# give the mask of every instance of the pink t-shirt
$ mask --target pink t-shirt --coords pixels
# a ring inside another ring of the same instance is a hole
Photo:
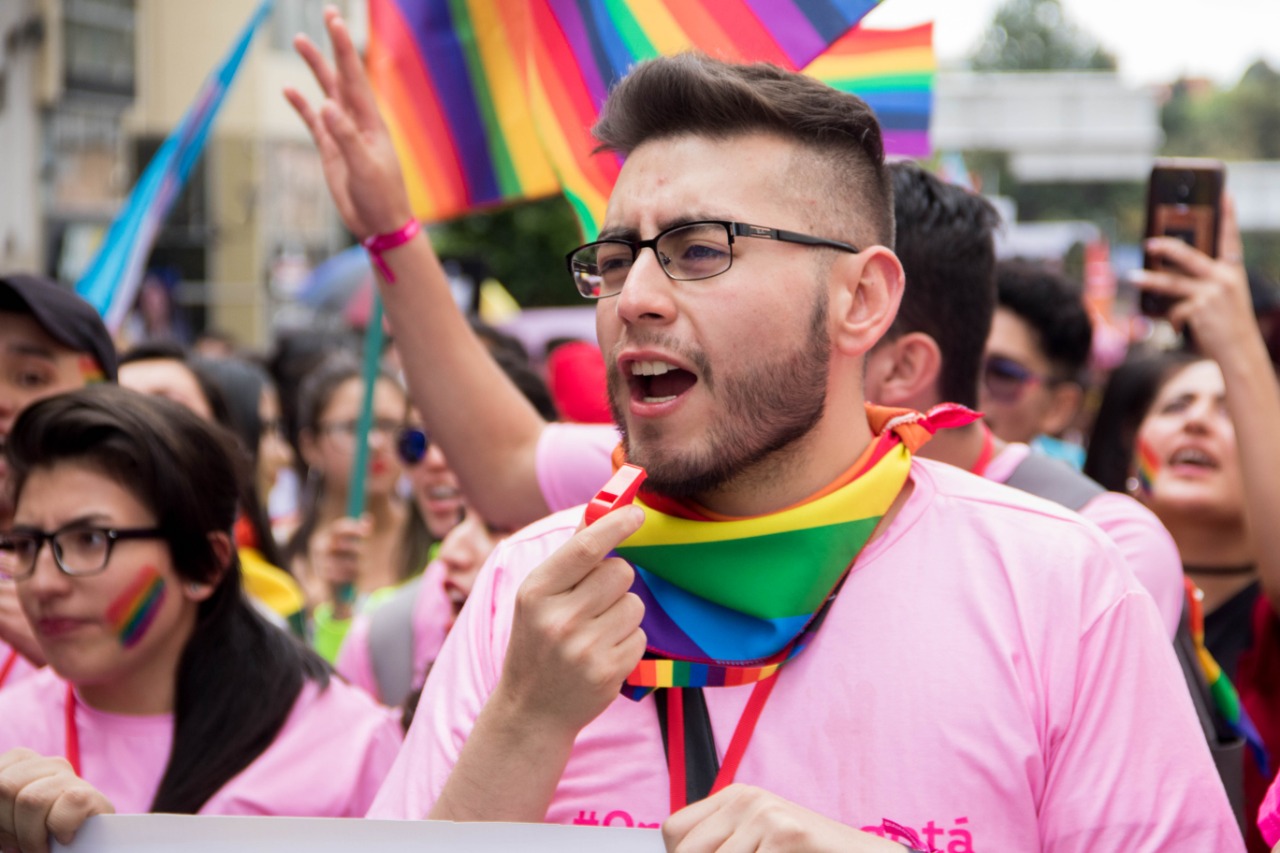
[[[428,564],[423,573],[421,582],[414,587],[416,594],[412,615],[413,685],[421,685],[425,679],[427,668],[435,659],[453,620],[452,603],[444,588],[445,570],[443,562],[437,559]],[[336,670],[352,684],[361,688],[382,703],[386,701],[379,690],[371,656],[369,641],[371,623],[378,618],[379,608],[375,607],[355,618],[340,650],[335,666]]]
[[[1079,514],[1096,524],[1117,544],[1126,562],[1141,584],[1155,600],[1168,636],[1172,638],[1176,633],[1181,618],[1185,593],[1181,560],[1176,544],[1168,531],[1151,511],[1130,496],[1114,492],[1105,492],[1092,499],[1078,510]],[[991,461],[984,473],[986,478],[999,483],[1006,482],[1018,466],[1032,451],[1027,444],[1011,443]]]
[[[552,512],[587,503],[612,475],[612,453],[620,441],[619,433],[614,425],[553,422],[547,424],[540,434],[535,453],[535,468],[539,489]]]
[[[0,641],[0,677],[0,690],[13,686],[39,670],[34,665],[4,641]]]
[[[1109,492],[1094,498],[1079,510],[1080,514],[1099,526],[1118,546],[1127,564],[1155,601],[1167,634],[1171,639],[1175,634],[1181,617],[1184,593],[1181,558],[1171,535],[1152,512],[1130,496]],[[612,474],[611,452],[618,442],[617,430],[610,426],[566,425],[554,423],[547,425],[540,437],[537,454],[537,476],[545,500],[553,512],[589,501]],[[1009,445],[989,463],[982,476],[989,480],[1003,484],[1030,452],[1028,445],[1015,443]]]
[[[813,643],[781,672],[737,775],[738,779],[854,827],[878,827],[886,819],[911,828],[936,849],[960,851],[1238,851],[1242,841],[1156,610],[1102,532],[1062,509],[939,463],[917,460],[912,469],[913,492],[887,530],[865,549]],[[465,739],[501,674],[516,592],[526,575],[571,535],[581,515],[577,509],[551,516],[502,543],[483,569],[467,606],[440,652],[405,747],[368,815],[378,818],[421,818],[439,795]],[[548,822],[656,827],[668,816],[668,776],[653,698],[637,703],[620,697],[580,733],[547,815]],[[704,691],[721,758],[751,690],[741,686]]]
[[[309,681],[271,746],[213,796],[201,809],[200,814],[330,817],[354,817],[363,815],[397,754],[401,740],[399,726],[389,713],[358,690],[334,678],[325,691]],[[166,767],[172,742],[172,715],[128,716],[96,711],[78,700],[75,711],[83,778],[104,794],[119,813],[147,813]],[[66,683],[48,668],[0,695],[0,753],[23,746],[45,756],[66,756]]]

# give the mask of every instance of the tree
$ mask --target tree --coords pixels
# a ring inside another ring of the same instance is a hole
[[[1280,159],[1280,99],[1275,95],[1280,89],[1280,73],[1260,59],[1251,65],[1233,88],[1222,90],[1200,81],[1179,80],[1171,87],[1168,100],[1162,108],[1161,121],[1165,133],[1164,154],[1179,156],[1203,156],[1240,160]]]
[[[1116,58],[1099,45],[1095,39],[1066,18],[1059,0],[1007,0],[997,11],[972,59],[972,67],[979,71],[1116,70]]]
[[[572,207],[562,195],[544,200],[524,203],[490,212],[473,214],[432,229],[432,240],[442,256],[477,261],[499,280],[522,306],[577,304],[581,301],[563,262],[564,254],[583,241]]]

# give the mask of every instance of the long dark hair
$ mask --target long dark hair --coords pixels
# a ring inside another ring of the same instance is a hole
[[[168,763],[151,807],[152,812],[192,814],[268,748],[283,726],[307,678],[327,687],[330,670],[320,658],[258,614],[242,594],[239,563],[233,549],[229,564],[220,561],[209,534],[232,532],[239,495],[235,446],[226,432],[170,400],[146,396],[112,385],[98,385],[41,401],[24,410],[12,428],[5,452],[17,504],[31,472],[65,462],[87,466],[112,479],[134,494],[156,517],[156,525],[163,530],[176,572],[187,581],[215,585],[212,594],[198,606],[196,626],[181,656],[176,674],[173,742]]]
[[[1109,378],[1094,422],[1083,472],[1110,491],[1125,492],[1127,479],[1133,467],[1137,434],[1160,389],[1176,371],[1205,357],[1180,350],[1140,354],[1131,357],[1113,371]]]
[[[197,376],[204,376],[218,388],[225,402],[227,419],[223,424],[231,429],[239,440],[246,458],[247,470],[241,478],[241,505],[243,513],[254,529],[257,549],[268,563],[288,571],[282,553],[273,536],[266,506],[268,495],[259,494],[257,483],[258,454],[263,426],[260,415],[260,401],[264,389],[273,387],[265,370],[252,362],[236,357],[214,359],[193,358],[189,364]]]

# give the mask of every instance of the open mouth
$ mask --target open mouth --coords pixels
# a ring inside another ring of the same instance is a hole
[[[630,362],[624,369],[629,371],[628,381],[633,401],[651,404],[659,404],[673,401],[686,392],[698,381],[694,374],[673,364],[660,360],[638,360]]]
[[[1180,448],[1170,458],[1168,463],[1172,466],[1185,466],[1210,470],[1215,470],[1220,467],[1218,461],[1206,452],[1196,448]]]

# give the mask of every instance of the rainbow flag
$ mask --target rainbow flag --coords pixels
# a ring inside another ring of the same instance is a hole
[[[886,152],[900,156],[923,158],[931,154],[928,132],[932,110],[932,91],[937,61],[932,46],[932,23],[902,30],[877,30],[859,27],[849,32],[804,69],[805,73],[816,77],[834,88],[859,95],[875,111],[883,132]]]
[[[729,60],[767,60],[792,69],[803,69],[835,43],[841,46],[822,79],[865,95],[885,121],[891,153],[913,156],[927,150],[928,90],[934,67],[928,26],[898,33],[869,31],[841,40],[880,0],[370,0],[369,71],[378,102],[401,158],[416,216],[437,222],[487,207],[564,192],[577,212],[587,237],[594,237],[621,164],[615,154],[592,154],[595,144],[590,132],[609,87],[638,61],[693,48]]]
[[[142,281],[145,264],[159,230],[202,152],[213,123],[259,26],[269,16],[273,0],[262,0],[221,63],[208,77],[182,120],[153,156],[103,240],[103,244],[76,286],[77,293],[96,308],[110,331],[116,332],[133,305]]]

